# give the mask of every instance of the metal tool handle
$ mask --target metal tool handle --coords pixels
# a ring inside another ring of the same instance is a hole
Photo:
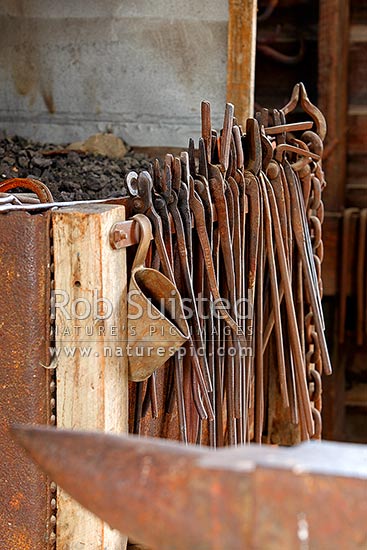
[[[140,239],[137,251],[134,260],[132,268],[132,272],[133,272],[144,267],[145,261],[152,237],[152,228],[150,220],[146,216],[142,214],[136,214],[132,219],[136,221],[139,225],[140,229]]]
[[[35,193],[39,199],[41,203],[50,203],[54,202],[53,196],[47,186],[40,181],[36,179],[30,178],[14,178],[3,181],[0,185],[0,192],[6,192],[12,189],[18,188],[22,188],[27,189]]]

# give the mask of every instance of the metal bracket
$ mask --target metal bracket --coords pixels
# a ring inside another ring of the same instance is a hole
[[[112,226],[110,231],[109,238],[110,244],[113,249],[121,249],[138,244],[140,240],[140,228],[138,223],[134,220],[127,220],[125,221],[117,222]]]

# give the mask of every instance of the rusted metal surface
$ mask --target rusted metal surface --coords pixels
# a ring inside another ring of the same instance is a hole
[[[10,190],[18,188],[23,188],[34,192],[40,201],[40,202],[45,203],[53,202],[53,197],[47,186],[40,181],[33,178],[13,178],[8,180],[2,181],[0,184],[0,192],[4,193]]]
[[[133,220],[127,220],[122,222],[118,222],[111,228],[110,235],[110,243],[113,249],[119,249],[124,248],[138,244],[140,240],[141,233],[139,228],[139,224]]]
[[[194,155],[194,142],[190,141],[188,151],[177,158],[167,154],[162,167],[157,160],[150,173],[131,174],[128,181],[129,190],[140,212],[148,216],[152,224],[154,237],[151,250],[150,265],[161,270],[177,287],[190,308],[191,316],[188,320],[192,336],[182,358],[177,358],[165,377],[159,371],[149,383],[131,388],[132,432],[171,438],[173,423],[178,422],[181,441],[216,446],[239,444],[248,441],[291,443],[321,436],[321,371],[330,375],[331,367],[324,335],[324,322],[321,304],[322,289],[321,272],[323,249],[321,230],[324,214],[321,196],[325,183],[322,167],[323,142],[326,132],[326,122],[318,108],[310,102],[304,85],[300,83],[294,87],[291,99],[282,110],[263,111],[246,122],[245,133],[238,124],[232,103],[226,106],[222,131],[218,134],[212,127],[209,102],[203,101],[201,109],[202,134],[197,162]],[[312,120],[288,125],[285,116],[299,105]],[[240,317],[238,302],[244,300],[251,311],[245,319]],[[282,425],[281,433],[273,434],[274,424]],[[208,302],[195,306],[202,296]],[[166,396],[162,403],[158,395],[162,392]]]
[[[260,447],[256,445],[244,448],[223,450],[215,452],[146,438],[120,437],[99,433],[63,431],[41,427],[23,427],[15,429],[16,437],[43,469],[77,500],[110,524],[156,550],[186,550],[191,547],[200,550],[259,548],[279,549],[310,548],[361,549],[366,547],[367,539],[365,520],[367,512],[367,450],[365,446],[331,443],[307,443],[291,448]]]
[[[266,40],[264,44],[259,40],[256,46],[256,50],[266,56],[272,59],[277,62],[287,65],[296,65],[300,63],[303,59],[305,54],[305,43],[303,39],[299,40],[298,52],[294,55],[286,54],[271,46],[266,43]]]
[[[21,194],[14,194],[4,198],[4,200],[0,200],[0,213],[20,211],[26,211],[34,213],[43,212],[53,209],[75,206],[82,204],[109,204],[124,205],[129,216],[133,214],[137,210],[144,208],[144,202],[142,198],[138,198],[132,201],[130,197],[125,197],[101,199],[82,201],[49,202],[38,203],[40,202],[32,200],[32,196],[28,196],[25,200],[20,201],[17,197],[21,197]]]
[[[42,550],[51,546],[54,539],[54,519],[50,504],[53,496],[48,478],[37,470],[27,456],[17,447],[9,433],[9,424],[13,421],[46,424],[54,422],[51,372],[46,369],[49,359],[50,325],[50,212],[33,215],[21,211],[0,215],[0,257],[2,290],[0,298],[1,356],[0,371],[0,450],[2,474],[0,481],[0,547],[5,550]]]
[[[189,332],[188,325],[184,317],[182,300],[176,287],[170,280],[157,270],[144,267],[145,262],[152,235],[151,225],[148,218],[140,213],[133,218],[140,228],[140,240],[132,268],[129,288],[130,300],[128,312],[128,344],[131,350],[129,358],[129,379],[135,381],[143,381],[153,374],[155,370],[166,363],[170,356],[174,355],[189,338]],[[160,303],[165,303],[164,311],[156,309]],[[142,349],[147,350],[147,354],[141,353]]]
[[[313,126],[313,122],[311,121],[309,122],[292,123],[286,124],[282,124],[277,126],[269,127],[265,127],[265,134],[268,135],[274,135],[286,132],[288,132],[304,130],[304,131],[312,128]]]

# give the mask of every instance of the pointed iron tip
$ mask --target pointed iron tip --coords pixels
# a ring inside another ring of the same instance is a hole
[[[232,115],[233,117],[234,109],[234,104],[230,102],[227,102],[226,105],[225,110],[230,112]]]
[[[305,99],[308,99],[308,96],[306,88],[303,82],[300,82],[299,85],[301,96],[302,94]]]
[[[201,541],[201,525],[192,520],[201,508],[201,503],[210,501],[210,479],[201,486],[202,481],[206,474],[198,464],[206,452],[191,446],[187,447],[172,442],[99,432],[66,430],[48,427],[15,425],[10,428],[15,437],[49,476],[72,497],[111,526],[151,547],[172,550],[172,540],[180,541],[174,550],[184,550],[189,547],[198,547]],[[197,496],[197,486],[201,495]],[[192,513],[187,512],[192,507]]]
[[[55,428],[51,428],[47,426],[18,424],[15,423],[10,426],[10,431],[16,440],[29,452],[31,452],[40,440],[44,439],[50,431],[55,430]]]

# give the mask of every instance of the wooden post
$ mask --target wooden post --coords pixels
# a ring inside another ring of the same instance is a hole
[[[318,105],[326,117],[328,129],[325,145],[325,157],[324,166],[327,180],[329,184],[323,194],[326,210],[339,212],[344,206],[344,200],[346,180],[346,146],[347,112],[348,72],[347,66],[349,43],[349,0],[325,0],[320,2],[319,25],[319,63],[318,86]]]
[[[56,359],[56,375],[57,427],[64,428],[103,431],[121,433],[128,431],[128,366],[125,352],[126,338],[126,250],[112,250],[109,241],[109,232],[114,223],[125,220],[125,210],[123,206],[100,205],[86,205],[54,211],[53,218],[56,332],[55,345],[59,355]],[[75,550],[123,550],[126,546],[126,538],[76,503],[76,502],[59,488],[57,502],[57,548]]]
[[[337,291],[340,250],[339,234],[340,224],[340,214],[344,209],[346,185],[347,143],[346,139],[347,127],[348,64],[349,42],[349,0],[325,0],[319,3],[319,38],[318,105],[325,115],[328,127],[324,153],[326,158],[323,163],[328,184],[323,193],[323,198],[326,211],[324,227],[324,244],[325,254],[323,264],[324,293],[331,295]],[[323,377],[323,438],[334,440],[343,436],[344,409],[345,405],[344,374],[345,358],[336,344],[332,350],[332,362],[335,370],[331,377]],[[330,312],[330,327],[335,313]]]
[[[227,101],[233,103],[235,107],[235,117],[245,130],[246,125],[246,119],[253,116],[254,106],[255,59],[256,45],[257,11],[257,0],[229,0],[228,48],[227,61]]]

